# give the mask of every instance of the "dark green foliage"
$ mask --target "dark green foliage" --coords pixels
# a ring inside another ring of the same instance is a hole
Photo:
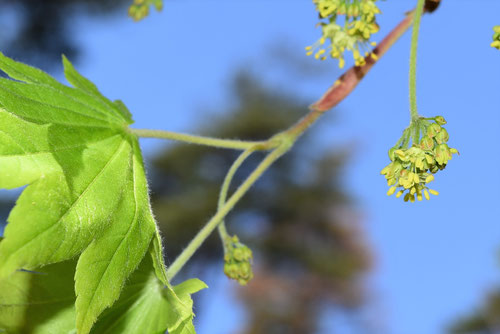
[[[466,316],[461,317],[450,327],[449,333],[456,334],[497,334],[500,330],[500,292],[498,290],[489,294],[480,309]]]

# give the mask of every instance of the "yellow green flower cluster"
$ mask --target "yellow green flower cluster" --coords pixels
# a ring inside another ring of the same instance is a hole
[[[328,55],[333,58],[339,59],[339,67],[343,68],[345,63],[344,52],[347,50],[352,51],[356,66],[362,66],[366,63],[364,58],[370,54],[368,44],[375,46],[374,42],[370,42],[371,35],[379,31],[379,27],[374,16],[381,12],[375,3],[378,0],[313,0],[321,18],[328,20],[319,24],[322,28],[322,36],[317,42],[310,46],[306,47],[307,55],[313,55],[317,59],[325,60]],[[344,16],[344,25],[342,26],[337,23],[338,16]],[[376,60],[376,55],[371,52],[371,56]],[[324,45],[328,41],[330,45]]]
[[[229,237],[229,240],[225,241],[224,268],[224,273],[231,279],[237,280],[239,284],[246,285],[253,277],[253,273],[251,263],[253,258],[252,251],[245,245],[239,242],[238,236]]]
[[[163,5],[162,0],[134,0],[132,4],[129,8],[128,10],[128,14],[134,21],[138,21],[148,16],[150,6],[153,5],[156,9],[157,11],[161,11],[163,7]]]
[[[492,29],[494,30],[493,41],[491,44],[491,46],[500,50],[500,26],[496,26]]]
[[[387,195],[392,195],[396,193],[396,197],[398,198],[404,195],[404,201],[415,202],[416,199],[420,201],[425,197],[428,201],[430,198],[429,194],[438,195],[437,191],[428,188],[426,185],[434,180],[434,174],[446,167],[448,161],[452,159],[452,154],[458,154],[457,150],[449,147],[447,143],[449,139],[448,132],[441,126],[447,123],[442,116],[438,116],[430,119],[421,119],[411,124],[409,128],[405,130],[402,137],[396,146],[389,150],[389,156],[392,162],[382,170],[380,174],[385,175],[389,188]],[[410,141],[412,137],[413,145],[408,148]]]

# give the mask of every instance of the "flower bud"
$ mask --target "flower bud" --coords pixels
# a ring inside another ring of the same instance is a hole
[[[432,195],[437,196],[439,195],[439,192],[435,190],[431,189],[429,189],[429,191]]]
[[[452,155],[449,148],[447,144],[440,144],[434,149],[435,157],[435,158],[439,165],[446,165],[449,160],[451,160],[452,156]]]
[[[427,127],[427,136],[431,137],[429,138],[434,138],[441,130],[441,126],[435,123],[433,123]]]
[[[387,193],[388,196],[390,196],[394,194],[396,190],[396,188],[397,187],[393,186],[390,188],[389,189]]]
[[[494,30],[493,41],[491,44],[491,47],[498,48],[496,49],[500,50],[500,26],[496,26],[492,29]]]
[[[404,161],[408,161],[409,159],[405,151],[401,149],[399,149],[394,151],[395,156],[397,156],[400,160]]]
[[[418,201],[422,201],[423,197],[422,196],[422,192],[420,191],[417,192],[417,197]]]
[[[427,190],[424,190],[424,195],[426,199],[426,200],[430,200],[430,198],[429,194]]]
[[[424,150],[432,150],[434,147],[434,141],[431,137],[427,136],[425,136],[421,139],[420,144],[420,148]]]
[[[449,139],[449,135],[446,129],[442,128],[441,130],[435,137],[437,143],[440,144],[446,143]]]
[[[237,235],[229,238],[225,240],[224,268],[224,272],[229,278],[238,281],[242,285],[246,285],[253,277],[251,265],[252,258],[253,258],[251,250],[245,245],[239,242]]]
[[[443,125],[447,123],[443,116],[438,116],[434,118],[435,122],[440,125]]]
[[[163,1],[161,0],[154,0],[153,3],[155,7],[155,8],[157,11],[161,11],[163,8]]]
[[[395,154],[396,148],[392,147],[394,148],[391,148],[388,152],[389,157],[391,161],[394,161],[395,157]]]
[[[409,199],[411,203],[414,203],[415,201],[415,196],[410,194]]]

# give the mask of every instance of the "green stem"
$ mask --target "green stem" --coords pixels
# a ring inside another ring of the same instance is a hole
[[[217,227],[227,214],[249,189],[271,165],[283,155],[289,148],[288,146],[279,146],[266,156],[262,162],[257,167],[239,187],[224,205],[217,212],[197,234],[167,270],[167,276],[170,281],[185,264],[213,231]]]
[[[411,134],[411,130],[410,128],[406,129],[408,130],[404,136],[404,139],[401,147],[405,149],[407,149],[409,145]]]
[[[423,12],[425,0],[418,0],[417,6],[415,11],[411,46],[410,56],[409,79],[409,90],[410,110],[411,120],[413,121],[417,120],[419,116],[417,111],[416,92],[416,77],[417,55],[417,51],[419,32],[421,19]]]
[[[400,138],[397,143],[393,146],[393,148],[398,149],[404,146],[404,142],[406,137],[407,139],[407,134],[409,130],[410,132],[409,128],[406,128],[403,132],[402,136]]]
[[[245,150],[253,147],[257,150],[268,150],[276,147],[272,142],[266,141],[245,141],[225,139],[220,139],[216,138],[192,135],[173,132],[160,130],[138,129],[129,128],[130,132],[140,137],[147,138],[157,138],[175,140],[195,144],[223,148],[241,150]]]
[[[420,134],[420,123],[418,119],[418,118],[412,122],[412,145],[417,145],[419,144]]]
[[[142,137],[155,137],[187,141],[193,143],[206,145],[206,139],[211,139],[225,143],[221,147],[241,149],[245,150],[257,144],[255,150],[267,150],[274,149],[241,185],[231,197],[199,232],[174,262],[167,270],[167,275],[169,279],[173,278],[216,227],[244,194],[271,164],[290,149],[299,136],[321,117],[323,113],[337,105],[341,101],[353,90],[375,63],[372,58],[368,58],[366,65],[360,68],[352,68],[342,75],[328,91],[316,102],[310,108],[310,112],[285,132],[279,134],[264,142],[256,142],[252,143],[235,141],[237,145],[227,145],[227,141],[210,138],[176,134],[175,139],[172,133],[162,132],[152,133],[146,130],[130,130]],[[413,11],[385,38],[373,52],[380,57],[385,54],[388,50],[410,26],[413,19]],[[406,146],[411,132],[407,132]]]
[[[230,168],[223,182],[220,192],[218,203],[218,210],[221,210],[226,200],[230,184],[236,172],[243,163],[256,149],[252,147],[244,151],[234,162]],[[224,220],[222,220],[218,227],[219,234],[223,243],[224,249],[226,249],[226,241],[228,238],[228,234],[226,229]]]

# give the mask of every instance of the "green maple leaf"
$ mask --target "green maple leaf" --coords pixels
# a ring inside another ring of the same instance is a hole
[[[44,267],[37,272],[18,271],[11,276],[0,281],[0,332],[5,331],[9,333],[58,334],[70,334],[76,332],[75,323],[75,295],[73,289],[73,276],[75,272],[76,260],[70,260]],[[123,334],[164,333],[167,329],[170,334],[194,334],[191,294],[207,287],[204,283],[193,278],[170,289],[166,289],[156,276],[153,269],[150,257],[145,257],[139,267],[131,276],[124,288],[120,297],[113,307],[106,310],[91,330],[91,334]]]
[[[93,329],[92,333],[114,334],[129,333],[164,333],[167,329],[169,334],[195,334],[194,327],[192,322],[194,315],[192,311],[193,303],[190,295],[207,287],[203,282],[197,279],[191,279],[172,287],[172,289],[167,289],[160,283],[151,267],[150,259],[146,258],[141,266],[131,277],[120,298],[111,309],[106,310]]]
[[[66,78],[74,87],[63,85],[44,72],[13,60],[0,53],[0,68],[14,80],[0,78],[0,188],[9,189],[27,185],[10,214],[4,233],[5,239],[0,245],[0,279],[7,277],[19,269],[33,269],[79,256],[75,274],[76,308],[76,326],[79,333],[88,333],[100,314],[117,300],[127,279],[140,263],[152,242],[152,254],[156,274],[167,289],[172,290],[167,281],[162,256],[160,239],[150,207],[144,166],[137,138],[127,130],[132,121],[130,113],[120,101],[113,102],[104,97],[92,83],[77,72],[67,59],[63,57]]]
[[[72,278],[75,272],[76,261],[72,260],[46,266],[37,272],[19,271],[6,278],[0,279],[0,333],[19,333],[48,334],[52,333],[65,334],[75,333],[75,309],[74,305],[75,299],[74,286]]]

